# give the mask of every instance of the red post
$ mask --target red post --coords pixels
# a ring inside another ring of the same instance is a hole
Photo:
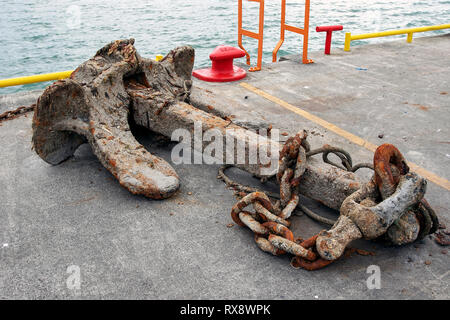
[[[326,37],[325,50],[325,54],[330,54],[331,43],[332,37],[332,32],[335,31],[343,30],[343,26],[341,25],[337,25],[333,26],[317,26],[316,28],[316,32],[327,32]]]

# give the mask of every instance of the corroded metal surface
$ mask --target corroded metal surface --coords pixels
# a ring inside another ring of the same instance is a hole
[[[345,200],[341,208],[341,215],[349,217],[359,228],[366,239],[374,239],[385,233],[390,226],[414,205],[418,203],[423,198],[426,188],[426,180],[413,173],[409,173],[401,178],[397,188],[393,195],[372,207],[365,206],[359,203],[364,199],[369,198],[377,198],[378,194],[378,190],[372,181],[368,183],[360,190],[356,192]]]
[[[340,212],[340,218],[331,230],[321,232],[316,243],[317,250],[323,259],[330,260],[335,260],[342,256],[345,249],[351,241],[361,238],[370,240],[385,236],[392,244],[401,245],[413,242],[419,238],[420,233],[427,235],[438,222],[431,219],[432,214],[427,213],[424,207],[426,202],[423,198],[425,194],[427,181],[416,174],[410,172],[405,160],[399,150],[392,145],[384,144],[377,149],[374,156],[374,165],[375,173],[373,179],[366,184],[359,190],[351,195],[343,202]],[[428,221],[420,223],[420,219]]]
[[[374,179],[382,198],[385,199],[394,193],[399,182],[401,175],[405,175],[409,172],[409,168],[403,156],[397,148],[390,144],[384,144],[377,149],[374,156]]]
[[[300,131],[297,135],[288,139],[283,147],[280,151],[280,158],[276,178],[280,186],[280,200],[273,205],[267,194],[260,192],[254,192],[249,194],[244,197],[233,206],[231,213],[232,218],[239,226],[246,226],[255,233],[255,240],[258,247],[264,251],[276,255],[289,253],[295,256],[292,265],[296,267],[303,267],[308,270],[315,270],[323,267],[331,263],[331,262],[319,257],[315,251],[314,245],[317,237],[308,240],[300,243],[298,239],[294,242],[294,237],[292,231],[287,228],[291,225],[288,220],[293,212],[299,204],[299,185],[306,171],[306,153],[310,151],[310,147],[306,140],[308,134],[304,131]],[[240,212],[250,204],[252,204],[255,210],[254,214],[247,212]],[[261,223],[268,220],[271,222]]]
[[[269,237],[269,242],[276,247],[281,249],[282,250],[290,253],[296,256],[305,258],[306,259],[312,261],[316,260],[317,257],[315,253],[311,251],[306,249],[302,246],[294,242],[279,236],[271,234]]]

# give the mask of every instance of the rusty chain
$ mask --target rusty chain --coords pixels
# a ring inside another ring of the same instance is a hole
[[[280,186],[280,192],[279,197],[272,196],[279,199],[273,204],[266,193],[260,191],[255,188],[247,187],[233,181],[224,174],[224,170],[230,166],[220,168],[218,178],[224,180],[227,185],[247,194],[233,206],[231,213],[233,221],[240,226],[245,226],[255,233],[255,242],[260,249],[274,255],[289,253],[295,256],[291,263],[296,268],[300,267],[310,270],[317,270],[333,262],[319,257],[314,248],[316,236],[304,241],[300,238],[295,239],[290,227],[289,219],[299,204],[299,186],[301,178],[306,168],[307,157],[320,153],[324,153],[324,159],[328,160],[328,153],[336,153],[350,170],[352,163],[350,155],[343,150],[326,146],[320,150],[311,152],[309,144],[306,139],[307,135],[306,131],[302,131],[288,139],[280,153],[279,168],[276,178]],[[334,224],[334,222],[319,216],[302,206],[308,215],[328,224]],[[243,210],[249,205],[253,205],[254,213]]]
[[[280,153],[279,168],[276,179],[280,186],[280,194],[269,192],[264,192],[256,188],[246,186],[232,180],[225,174],[225,170],[233,166],[227,165],[220,168],[218,178],[224,181],[227,186],[238,191],[241,197],[243,193],[248,193],[233,206],[231,213],[233,221],[240,226],[247,227],[255,233],[255,242],[260,249],[274,255],[281,255],[287,253],[295,255],[290,264],[296,268],[302,268],[310,271],[320,269],[336,261],[323,259],[317,252],[315,245],[318,234],[304,241],[300,238],[295,239],[290,227],[289,219],[298,208],[312,219],[328,225],[333,225],[337,222],[321,216],[299,203],[299,183],[305,170],[307,158],[321,153],[323,161],[331,165],[350,172],[355,172],[363,167],[375,170],[374,181],[390,182],[391,186],[384,187],[382,182],[378,185],[383,199],[390,197],[397,187],[400,175],[406,174],[409,169],[401,154],[397,155],[398,160],[394,165],[390,164],[393,155],[388,155],[388,170],[382,171],[377,168],[383,161],[375,159],[375,165],[368,163],[362,163],[354,165],[350,154],[343,149],[325,145],[321,148],[312,150],[306,140],[307,135],[305,130],[288,139]],[[435,212],[423,198],[413,211],[421,225],[419,239],[437,230],[439,224]],[[334,154],[341,160],[342,166],[327,159],[330,153]],[[251,204],[255,213],[243,210]],[[388,171],[388,179],[384,176],[380,180],[380,173]],[[273,205],[269,197],[277,199]],[[347,248],[345,252],[353,252],[354,249]],[[376,203],[371,199],[367,199],[367,203],[371,202]]]
[[[4,121],[6,121],[14,119],[23,114],[33,111],[36,105],[34,104],[33,104],[29,106],[21,106],[14,110],[10,110],[0,114],[0,123]]]
[[[375,171],[374,179],[380,193],[382,200],[384,200],[392,195],[398,187],[401,176],[406,174],[409,172],[409,168],[403,156],[398,149],[391,145],[381,145],[375,154],[374,164],[375,163],[374,171]],[[420,231],[417,239],[423,239],[426,235],[431,234],[436,232],[439,226],[438,218],[435,212],[424,198],[410,211],[420,223]]]

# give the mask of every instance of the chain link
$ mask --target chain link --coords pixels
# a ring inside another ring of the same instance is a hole
[[[276,177],[280,186],[280,192],[279,199],[274,205],[265,193],[261,192],[254,188],[244,186],[231,180],[224,174],[224,170],[229,167],[222,167],[219,171],[219,178],[224,180],[227,184],[241,191],[247,192],[251,191],[251,193],[245,196],[233,206],[231,213],[232,218],[239,226],[246,226],[255,233],[255,241],[258,247],[265,252],[275,255],[281,255],[287,253],[293,254],[301,264],[309,264],[322,259],[318,259],[318,255],[313,250],[313,246],[306,248],[294,240],[294,236],[292,232],[289,228],[290,224],[288,220],[299,204],[299,186],[301,178],[306,169],[307,152],[310,152],[310,147],[306,140],[307,136],[306,131],[301,131],[296,135],[288,139],[280,153],[279,168]],[[252,213],[242,210],[251,204],[256,213]]]
[[[36,105],[34,104],[33,104],[29,106],[22,106],[17,108],[17,109],[4,112],[5,113],[0,114],[0,123],[4,121],[6,121],[14,119],[23,114],[33,111]]]

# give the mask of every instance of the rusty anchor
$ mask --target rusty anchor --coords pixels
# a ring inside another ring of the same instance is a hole
[[[70,158],[81,144],[88,143],[102,164],[116,177],[120,184],[134,194],[140,194],[153,199],[164,199],[173,195],[180,186],[179,177],[170,164],[146,150],[132,135],[128,121],[131,116],[135,123],[168,137],[181,128],[193,133],[197,130],[204,132],[212,128],[222,133],[224,146],[229,137],[244,144],[246,155],[252,150],[267,150],[268,163],[250,163],[245,156],[246,162],[235,165],[259,178],[274,178],[280,185],[281,200],[274,206],[265,194],[250,194],[233,207],[232,217],[235,222],[254,231],[256,244],[263,250],[276,255],[290,253],[296,256],[295,264],[308,270],[324,267],[339,258],[352,240],[361,238],[370,239],[385,236],[395,244],[409,243],[437,230],[437,218],[423,197],[426,190],[426,180],[410,171],[399,151],[394,146],[386,145],[377,150],[374,161],[375,176],[369,183],[361,183],[354,172],[366,164],[353,166],[349,156],[344,150],[327,146],[312,151],[303,130],[283,144],[234,124],[231,120],[201,110],[211,102],[192,85],[191,76],[195,54],[193,48],[186,46],[174,49],[159,62],[143,58],[136,52],[133,39],[114,41],[98,51],[95,56],[76,69],[69,79],[58,81],[47,88],[37,102],[33,122],[33,147],[41,158],[54,166]],[[290,224],[288,220],[299,203],[299,193],[341,212],[339,219],[333,227],[305,241],[295,240],[289,229]],[[210,142],[195,143],[192,139],[191,148],[202,152]],[[330,152],[342,159],[342,166],[333,163],[326,158]],[[221,160],[225,163],[237,154],[224,149]],[[242,210],[251,203],[256,213]],[[318,153],[323,153],[323,161],[313,158]]]

